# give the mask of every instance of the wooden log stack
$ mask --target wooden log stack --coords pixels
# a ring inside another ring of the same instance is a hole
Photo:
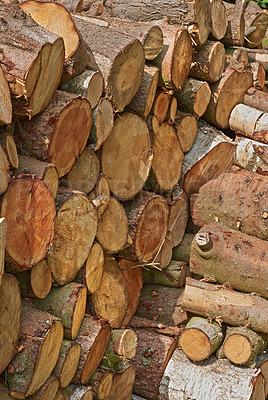
[[[139,399],[157,400],[174,399],[204,400],[211,399],[265,400],[268,393],[268,358],[265,352],[268,334],[268,204],[268,123],[267,50],[259,48],[268,26],[268,14],[254,2],[212,0],[176,1],[116,0],[106,1],[70,0],[48,1],[27,0],[15,5],[13,0],[0,1],[0,325],[0,398],[39,400],[126,400]]]

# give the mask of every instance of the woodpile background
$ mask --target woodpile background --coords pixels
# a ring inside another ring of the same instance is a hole
[[[268,14],[253,1],[238,0],[234,3],[212,0],[177,1],[113,0],[106,1],[66,0],[51,2],[28,0],[18,3],[5,0],[0,2],[0,184],[1,206],[0,239],[0,399],[59,400],[219,400],[265,400],[268,395],[268,117],[268,50],[264,48],[267,40]]]

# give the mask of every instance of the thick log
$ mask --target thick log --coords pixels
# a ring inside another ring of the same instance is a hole
[[[154,268],[146,269],[143,270],[144,283],[161,285],[176,288],[180,288],[184,287],[186,281],[186,277],[189,272],[188,265],[184,262],[172,260],[168,267],[160,271]]]
[[[9,270],[15,272],[22,270],[29,269],[35,264],[42,260],[46,256],[48,249],[51,244],[54,234],[55,203],[49,190],[43,181],[30,175],[20,175],[12,179],[7,190],[2,199],[1,212],[1,216],[6,218],[7,224],[6,249],[6,253],[13,263],[9,265]]]
[[[144,120],[139,116],[129,112],[125,112],[116,118],[114,124],[111,134],[102,147],[101,160],[102,166],[102,170],[108,181],[110,189],[116,197],[122,200],[127,200],[131,198],[141,190],[148,176],[152,162],[152,155],[150,145],[150,139],[148,129]],[[135,152],[130,150],[135,148]]]
[[[200,47],[195,54],[193,60],[190,71],[190,75],[195,78],[200,80],[204,80],[210,82],[217,82],[221,77],[224,71],[225,65],[225,50],[224,45],[220,42],[208,41]],[[223,4],[223,3],[219,1],[219,4]]]
[[[19,161],[18,156],[17,149],[15,143],[14,138],[12,134],[12,129],[14,125],[12,124],[7,128],[6,132],[0,132],[0,143],[2,147],[5,152],[9,162],[11,168],[14,169],[18,168]],[[9,133],[9,128],[11,128],[11,133]]]
[[[44,161],[48,161],[56,166],[60,178],[64,176],[72,167],[79,156],[85,148],[89,135],[92,123],[92,114],[90,104],[88,100],[65,92],[57,91],[49,105],[43,112],[30,121],[21,121],[21,127],[16,127],[14,134],[15,143],[20,154],[34,157]]]
[[[13,113],[17,115],[22,115],[31,117],[37,114],[46,108],[50,101],[59,83],[62,72],[64,57],[64,44],[62,39],[55,35],[48,32],[36,23],[31,17],[26,15],[20,8],[12,4],[5,5],[3,3],[0,10],[1,16],[1,23],[0,30],[2,54],[1,57],[1,65],[3,69],[10,88],[11,93],[14,98],[13,103]]]
[[[97,228],[97,214],[94,206],[89,199],[84,193],[61,187],[59,190],[56,198],[57,212],[55,220],[55,233],[53,242],[47,256],[47,261],[49,266],[56,281],[59,285],[65,285],[73,280],[84,263],[88,256],[96,234]]]
[[[245,30],[245,19],[244,15],[247,2],[244,0],[237,0],[235,4],[223,2],[225,6],[226,10],[227,18],[228,22],[227,29],[226,33],[222,41],[226,46],[243,46],[244,42]]]
[[[141,318],[146,318],[154,321],[160,323],[164,324],[168,326],[175,326],[187,320],[187,315],[185,311],[181,308],[181,299],[183,290],[179,288],[166,287],[162,285],[150,284],[145,284],[143,287],[141,296],[138,308],[135,315]]]
[[[257,88],[252,87],[246,91],[244,96],[243,103],[248,106],[259,109],[261,111],[268,113],[268,93],[255,89]]]
[[[110,197],[110,190],[108,181],[105,175],[104,174],[100,174],[100,175],[93,191],[89,194],[89,198],[90,198],[97,209],[98,219],[102,215],[107,208],[109,203]]]
[[[177,136],[182,149],[183,153],[188,152],[191,148],[192,147],[196,137],[198,129],[198,125],[195,116],[190,113],[185,113],[177,111],[174,122],[174,127],[176,130]]]
[[[205,112],[207,108],[210,101],[211,93],[209,86],[207,82],[200,81],[192,78],[186,80],[183,86],[180,91],[176,92],[174,94],[177,99],[179,109],[185,112],[191,113],[198,117],[202,116]]]
[[[103,214],[99,217],[97,230],[96,237],[99,243],[104,249],[110,253],[115,253],[122,249],[127,240],[128,232],[129,230],[127,216],[125,211],[121,203],[113,197],[110,197],[109,203],[107,208]]]
[[[212,29],[210,34],[214,40],[220,40],[225,36],[228,24],[226,9],[224,4],[222,0],[210,0],[211,15],[212,25]]]
[[[75,340],[79,330],[85,314],[87,295],[87,291],[84,285],[72,282],[62,287],[58,287],[52,288],[46,299],[35,299],[34,302],[39,308],[56,316],[61,319],[64,329],[64,336],[66,339]]]
[[[191,278],[187,278],[184,294],[183,293],[181,306],[186,310],[190,312],[226,323],[235,326],[249,326],[250,328],[259,332],[267,333],[268,331],[267,315],[268,311],[268,301],[254,294],[247,294],[231,290],[228,288],[221,285],[216,285],[196,280]]]
[[[246,169],[252,172],[257,172],[264,175],[268,175],[268,145],[245,138],[237,136],[236,138],[236,142],[238,145],[235,153],[234,164],[244,169]]]
[[[151,61],[153,65],[159,68],[160,72],[158,85],[172,90],[181,88],[184,84],[185,80],[189,73],[192,57],[192,47],[191,38],[189,32],[184,28],[173,27],[169,25],[160,24],[163,34],[163,47],[159,55],[155,59]]]
[[[260,62],[252,62],[250,63],[249,64],[249,68],[251,69],[253,76],[253,84],[254,88],[258,89],[263,90],[265,85],[265,80],[266,74],[265,70],[263,66]]]
[[[185,154],[182,167],[181,179],[183,183],[183,190],[188,194],[198,193],[200,187],[213,178],[218,176],[223,172],[232,164],[235,150],[235,146],[228,137],[214,127],[201,120],[198,123],[198,132],[194,143],[189,152]]]
[[[71,385],[69,386],[70,390],[70,400],[93,400],[93,393],[90,387],[79,385]]]
[[[4,269],[5,265],[4,266],[5,261],[5,257],[6,239],[7,227],[7,223],[5,218],[0,218],[0,286],[2,282],[2,277],[4,273]]]
[[[91,23],[88,17],[76,15],[74,20],[84,39],[93,52],[94,57],[103,76],[105,84],[106,95],[112,100],[116,110],[122,112],[125,106],[129,104],[138,90],[142,80],[145,61],[143,48],[141,42],[133,37],[119,32],[112,28],[104,27]]]
[[[93,121],[90,135],[89,140],[90,147],[97,151],[105,141],[110,135],[112,131],[114,120],[114,114],[112,102],[106,98],[102,98],[92,113],[92,117]]]
[[[2,194],[6,192],[8,186],[9,178],[9,163],[5,152],[2,147],[1,145],[0,147],[0,194]]]
[[[159,89],[156,94],[155,97],[153,107],[153,113],[154,115],[157,119],[159,123],[160,123],[164,122],[167,117],[170,101],[170,93],[165,89]]]
[[[0,125],[5,124],[10,124],[12,120],[12,107],[10,91],[8,83],[3,70],[1,66],[0,67],[0,83],[1,81],[0,90],[0,99],[1,97],[0,104]]]
[[[75,373],[78,366],[79,361],[81,352],[81,347],[79,343],[64,339],[61,346],[58,359],[54,369],[53,374],[58,378],[60,387],[65,389],[69,385]]]
[[[23,300],[22,305],[21,323],[19,343],[20,350],[9,365],[7,369],[6,377],[9,387],[11,396],[18,399],[24,399],[34,394],[39,390],[49,377],[53,370],[57,361],[63,337],[63,326],[59,319],[43,311],[37,309],[32,302]]]
[[[217,400],[226,396],[229,400],[265,400],[263,393],[264,388],[262,375],[259,370],[255,369],[236,367],[227,360],[217,360],[214,355],[201,363],[194,363],[190,361],[182,351],[178,348],[174,352],[172,357],[165,371],[161,382],[159,399],[164,400],[168,400],[187,399],[192,400],[197,399],[204,400],[208,399],[213,400]]]
[[[58,390],[59,385],[59,381],[55,376],[51,375],[39,390],[33,395],[27,398],[30,400],[49,400],[54,399]]]
[[[252,86],[253,82],[252,74],[249,70],[238,71],[230,66],[226,70],[224,75],[218,82],[210,84],[211,93],[212,95],[208,106],[204,116],[205,120],[222,129],[228,128],[229,124],[229,118],[232,110],[237,104],[242,103],[245,92]]]
[[[128,301],[127,298],[127,289],[125,280],[116,260],[107,254],[105,257],[103,275],[101,283],[98,289],[90,298],[87,305],[88,308],[91,312],[91,314],[99,316],[108,320],[109,323],[112,328],[120,328],[126,314]]]
[[[115,373],[114,376],[113,383],[110,394],[104,399],[106,400],[132,400],[133,384],[134,386],[135,376],[135,369],[133,366],[129,366],[126,370],[121,373]]]
[[[268,113],[265,113],[257,109],[247,106],[243,104],[238,104],[233,110],[230,115],[229,124],[231,129],[234,130],[237,134],[248,137],[254,140],[268,144]]]
[[[75,341],[81,345],[81,354],[77,370],[73,379],[72,382],[76,384],[83,385],[87,383],[96,370],[102,358],[108,342],[110,335],[110,327],[107,321],[93,317],[87,314],[84,319],[77,337]]]
[[[151,329],[135,329],[138,338],[137,351],[132,363],[136,370],[136,379],[134,385],[134,393],[152,400],[158,400],[159,388],[162,376],[171,357],[178,343],[178,337],[173,338],[166,336],[160,334]]]
[[[192,242],[194,238],[194,234],[189,233],[185,233],[180,244],[173,249],[173,256],[172,254],[173,260],[187,263],[188,265],[190,260],[190,255]]]
[[[95,372],[91,378],[88,383],[90,386],[94,396],[95,397],[100,400],[104,399],[108,396],[111,391],[113,383],[114,374],[112,372],[102,369],[99,366],[96,372]]]
[[[239,230],[244,233],[262,238],[267,240],[268,235],[266,203],[267,183],[268,177],[258,174],[243,170],[239,170],[235,172],[221,174],[218,178],[212,180],[201,188],[198,195],[193,199],[192,208],[192,214],[193,222],[200,227],[209,222],[214,222],[215,218],[227,226],[232,229]]]
[[[3,274],[2,281],[0,287],[0,321],[1,325],[0,336],[0,372],[2,373],[15,355],[17,351],[17,347],[19,338],[21,308],[21,298],[19,285],[15,277],[9,274]],[[0,388],[0,396],[2,395]]]
[[[248,2],[245,12],[245,45],[250,48],[256,48],[262,41],[265,36],[266,31],[268,27],[268,15],[258,4],[254,2]],[[256,29],[251,33],[247,33],[252,26]]]

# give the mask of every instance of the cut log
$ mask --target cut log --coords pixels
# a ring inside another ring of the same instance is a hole
[[[17,351],[17,347],[19,338],[21,308],[21,298],[19,285],[15,277],[5,273],[3,275],[0,287],[0,321],[1,325],[0,336],[0,372],[2,373],[15,355]],[[0,396],[2,396],[1,389],[0,390]]]
[[[57,212],[55,220],[55,233],[53,242],[47,256],[47,261],[49,266],[56,281],[59,285],[64,285],[72,281],[82,267],[88,256],[96,234],[97,228],[97,214],[94,206],[89,199],[84,193],[70,190],[72,189],[61,187],[56,198]]]
[[[81,352],[81,347],[79,343],[70,341],[71,340],[64,339],[61,346],[59,356],[57,362],[53,371],[53,374],[57,377],[59,381],[60,387],[65,388],[69,385],[75,373],[78,366],[79,361]]]
[[[48,295],[51,289],[52,285],[52,274],[50,269],[45,259],[43,259],[35,265],[29,270],[17,273],[16,277],[19,283],[22,297],[39,298],[43,299]]]
[[[152,263],[153,264],[157,265],[157,267],[161,269],[165,269],[169,264],[171,262],[172,256],[172,233],[168,230],[166,236],[159,249]]]
[[[258,355],[256,362],[256,367],[260,369],[262,374],[264,378],[265,394],[267,398],[268,392],[268,364],[267,349],[267,345],[266,348],[263,352]]]
[[[243,170],[239,170],[235,172],[221,174],[217,179],[212,180],[202,187],[195,199],[193,197],[192,212],[193,222],[200,227],[209,222],[214,222],[215,218],[227,226],[232,229],[239,230],[244,233],[262,238],[267,240],[268,236],[266,199],[268,177],[258,174]]]
[[[154,268],[146,269],[143,270],[144,283],[157,284],[169,287],[181,288],[184,287],[186,280],[186,276],[188,275],[189,271],[187,263],[178,261],[172,260],[168,267],[164,270],[160,271]]]
[[[3,149],[1,145],[0,148],[0,194],[2,194],[6,192],[8,186],[9,178],[9,163],[6,155],[4,150]]]
[[[236,143],[238,144],[235,155],[234,164],[244,169],[246,169],[252,172],[257,172],[263,175],[268,175],[268,144],[262,144],[253,140],[241,137],[236,137]]]
[[[190,75],[193,77],[200,80],[204,80],[210,82],[214,82],[218,81],[221,77],[224,71],[225,65],[225,50],[224,45],[220,42],[207,41],[206,43],[201,46],[199,50],[195,53],[192,65],[191,64]],[[222,4],[224,8],[224,4],[220,1],[216,1],[216,3]]]
[[[173,27],[169,25],[162,25],[161,26],[163,33],[163,47],[160,53],[152,62],[152,64],[159,68],[160,72],[159,79],[159,86],[169,89],[178,89],[182,87],[189,73],[192,57],[192,47],[191,38],[189,32],[184,28]],[[169,6],[170,10],[172,7],[170,4]]]
[[[211,93],[209,86],[207,82],[199,81],[193,78],[191,78],[186,80],[183,86],[180,91],[176,92],[174,94],[177,99],[179,109],[185,112],[191,113],[198,117],[202,116],[205,112],[207,108],[210,101]]]
[[[253,84],[254,88],[262,90],[264,88],[265,84],[265,78],[266,74],[265,70],[263,66],[260,62],[253,62],[249,64],[249,68],[251,69],[253,76]]]
[[[185,262],[185,263],[189,264],[190,258],[191,246],[194,238],[194,234],[189,233],[185,233],[182,240],[180,244],[173,249],[173,254],[172,256],[175,261]]]
[[[98,368],[91,378],[88,383],[90,386],[92,390],[93,394],[97,399],[102,400],[106,398],[109,394],[111,391],[113,383],[113,373],[109,371],[99,368]]]
[[[233,110],[230,115],[229,124],[231,129],[234,130],[237,134],[248,137],[254,140],[268,144],[268,113],[265,113],[257,109],[247,106],[243,104],[238,104]]]
[[[0,99],[1,97],[0,106],[0,125],[5,124],[10,124],[12,120],[12,107],[10,91],[8,83],[3,70],[1,66],[0,67],[0,83],[1,81],[0,90]]]
[[[8,366],[6,376],[11,396],[17,399],[24,399],[34,394],[39,390],[49,377],[56,364],[60,349],[63,337],[63,326],[59,319],[43,311],[37,309],[32,302],[23,300],[22,305],[21,323],[19,345],[20,350],[16,355]]]
[[[229,138],[212,126],[200,120],[198,123],[198,132],[194,143],[190,151],[185,154],[182,166],[181,180],[183,180],[183,190],[188,194],[197,193],[201,186],[213,178],[218,176],[232,164],[235,150],[235,146]]]
[[[102,75],[99,71],[91,70],[85,70],[84,72],[68,81],[65,85],[61,86],[61,90],[66,91],[70,93],[74,93],[83,97],[86,97],[89,101],[92,109],[96,107],[102,95],[104,83]]]
[[[58,390],[59,385],[59,381],[55,376],[51,375],[40,389],[33,395],[29,397],[28,396],[28,400],[49,400],[54,399]]]
[[[0,10],[1,14],[1,23],[0,30],[2,54],[1,57],[1,65],[3,69],[10,88],[11,93],[14,98],[13,103],[13,113],[17,115],[22,115],[32,117],[45,109],[49,103],[59,83],[62,72],[64,59],[64,44],[62,39],[55,35],[48,32],[36,23],[31,17],[26,15],[20,8],[12,4],[2,5]]]
[[[250,1],[252,2],[248,2],[245,12],[245,45],[250,48],[256,48],[262,41],[265,36],[266,31],[268,27],[268,15],[257,3]],[[251,27],[255,27],[255,30],[251,33],[247,33]]]
[[[155,98],[157,87],[158,80],[159,76],[159,69],[153,66],[149,66],[145,65],[144,71],[143,78],[142,82],[138,91],[132,100],[128,107],[146,119],[148,116],[153,104]]]
[[[83,3],[85,1],[81,0],[61,0],[57,2],[63,5],[69,12],[73,13],[77,12],[81,12],[82,11]]]
[[[154,321],[160,323],[164,324],[168,326],[175,326],[187,320],[187,315],[185,311],[181,308],[181,299],[183,290],[179,288],[166,287],[162,285],[150,284],[145,284],[142,289],[142,293],[138,307],[135,315],[141,318],[146,318]]]
[[[245,92],[243,103],[248,106],[259,109],[261,111],[268,113],[268,93],[255,89],[257,88],[252,87]]]
[[[94,57],[103,76],[105,84],[106,95],[112,100],[116,110],[122,112],[125,106],[129,104],[136,93],[141,83],[142,79],[145,61],[143,47],[139,40],[125,34],[118,32],[112,28],[100,26],[91,23],[88,17],[76,15],[74,20],[84,39],[93,52]]]
[[[160,334],[151,329],[135,329],[138,338],[137,351],[132,363],[136,370],[136,379],[134,385],[134,393],[142,396],[146,396],[147,399],[154,400],[158,400],[160,381],[161,383],[162,376],[171,357],[178,343],[178,338],[172,338]]]
[[[225,397],[229,400],[265,400],[263,393],[264,388],[262,375],[260,370],[247,368],[236,367],[227,360],[217,360],[214,355],[201,363],[194,363],[189,360],[180,349],[176,349],[165,371],[161,382],[159,399],[164,400],[168,400],[187,399],[192,400],[196,399],[203,400],[217,400]],[[262,394],[259,390],[262,385]]]
[[[124,372],[120,373],[115,373],[114,376],[113,383],[110,394],[104,399],[106,400],[132,400],[132,395],[133,387],[135,379],[135,369],[133,366],[129,366]]]
[[[6,239],[7,227],[7,223],[5,218],[0,218],[0,286],[2,282],[2,277],[4,273],[5,261],[5,257]]]
[[[91,131],[89,139],[90,147],[97,151],[105,141],[110,135],[112,131],[114,120],[114,116],[113,107],[111,102],[108,98],[104,98],[99,101],[97,106],[92,113],[93,122]]]
[[[248,52],[248,58],[250,62],[260,62],[263,66],[264,67],[266,72],[268,71],[268,57],[267,50],[263,50],[247,49],[248,50],[251,52]]]
[[[7,156],[10,166],[12,169],[17,168],[19,163],[17,150],[14,139],[13,135],[9,133],[9,129],[7,129],[7,132],[0,132],[0,143]],[[9,127],[13,127],[13,124],[9,126]]]
[[[52,288],[46,299],[35,299],[34,302],[39,308],[56,316],[61,319],[64,329],[64,337],[71,340],[75,340],[79,330],[85,314],[87,295],[86,287],[84,285],[72,282],[62,287],[58,287]]]
[[[226,10],[227,18],[228,22],[226,34],[222,40],[226,46],[243,46],[244,42],[245,30],[245,19],[244,15],[247,2],[244,0],[237,0],[235,4],[230,3],[226,2],[223,2],[225,6]]]
[[[221,285],[216,285],[196,280],[191,278],[187,278],[184,294],[183,293],[181,306],[186,310],[202,316],[221,321],[234,326],[247,326],[256,331],[266,333],[268,332],[267,313],[268,315],[268,301],[254,294],[247,294],[231,290]]]
[[[196,137],[198,129],[197,121],[194,115],[177,111],[176,116],[174,122],[174,127],[176,130],[177,136],[182,149],[183,153],[188,152],[191,148],[192,147]]]
[[[267,286],[268,276],[266,267],[268,264],[268,242],[228,228],[222,224],[218,223],[211,223],[203,226],[196,235],[191,248],[190,266],[190,270],[196,274],[208,278],[214,278],[218,283],[230,285],[234,289],[241,291],[250,293],[252,292],[257,293],[263,297],[268,298]]]
[[[100,286],[103,274],[104,258],[104,253],[102,248],[99,243],[94,243],[91,249],[88,257],[85,263],[78,273],[75,279],[76,282],[84,284],[87,288],[88,294],[94,294],[99,287]]]
[[[238,71],[230,66],[226,70],[224,75],[218,82],[210,84],[211,93],[212,95],[209,104],[203,117],[209,122],[222,129],[228,128],[229,124],[229,119],[232,109],[238,104],[242,102],[246,90],[252,86],[253,82],[252,73],[246,70],[242,71]]]
[[[128,301],[127,298],[127,289],[125,280],[116,260],[112,256],[106,255],[104,265],[103,277],[100,285],[97,291],[89,299],[87,306],[93,315],[97,315],[108,320],[109,323],[112,328],[120,328],[126,314]]]
[[[102,146],[102,170],[108,181],[110,189],[116,197],[122,200],[127,200],[131,198],[141,190],[148,176],[152,162],[152,155],[150,145],[150,141],[148,129],[144,120],[140,116],[126,112],[116,118],[113,126],[112,133]],[[135,148],[135,152],[130,150]]]
[[[55,400],[70,400],[70,389],[69,385],[66,389],[60,388],[58,390],[54,399]]]
[[[167,121],[171,124],[173,124],[175,120],[176,116],[178,103],[176,98],[174,97],[176,96],[172,96],[170,100],[169,109],[167,115]]]
[[[61,181],[61,185],[68,187],[74,190],[80,191],[85,193],[89,193],[95,186],[97,182],[99,176],[100,170],[100,165],[99,160],[97,156],[91,148],[86,147],[80,156],[75,163],[71,170],[63,177]]]
[[[159,123],[160,123],[164,122],[167,117],[170,101],[170,95],[168,91],[167,90],[159,89],[155,96],[154,102],[153,113],[154,115],[157,119]]]
[[[123,247],[127,240],[128,232],[129,230],[127,217],[124,209],[121,203],[113,197],[110,197],[109,203],[107,208],[103,214],[99,218],[97,230],[96,237],[102,248],[110,253],[114,253],[119,251]]]
[[[100,174],[100,175],[94,189],[89,195],[90,198],[97,209],[98,219],[102,215],[107,208],[110,200],[110,193],[109,184],[107,179],[104,174]]]
[[[243,48],[235,47],[229,48],[225,47],[225,51],[226,55],[230,55],[231,56],[237,61],[241,63],[243,63],[244,66],[247,66],[248,62],[248,52]]]
[[[51,193],[53,198],[55,198],[57,193],[58,187],[58,173],[56,168],[54,164],[52,164],[42,161],[38,160],[34,158],[21,155],[18,156],[19,163],[18,168],[13,171],[13,175],[26,174],[31,174],[35,175],[39,178],[42,179],[47,186]]]
[[[49,190],[43,181],[35,177],[28,175],[19,175],[11,180],[7,191],[3,196],[1,208],[1,216],[6,218],[7,223],[6,254],[15,264],[9,268],[14,272],[31,268],[35,264],[42,260],[46,255],[53,238],[54,232],[55,204],[52,196]]]
[[[79,385],[70,385],[70,400],[93,400],[93,393],[90,387]]]
[[[124,257],[131,260],[137,260],[142,263],[151,262],[165,238],[167,231],[169,209],[166,201],[163,197],[150,192],[141,191],[139,196],[128,202],[124,203],[125,210],[128,218],[130,236],[132,237],[133,244],[124,249],[119,253],[120,257]]]
[[[57,91],[49,105],[43,113],[30,121],[21,121],[21,127],[16,127],[14,134],[15,143],[20,154],[34,157],[52,163],[56,166],[60,178],[64,176],[72,167],[79,156],[85,148],[90,132],[92,121],[92,114],[90,104],[88,100],[65,92]]]
[[[110,335],[110,327],[107,321],[90,316],[86,315],[81,326],[79,333],[75,341],[81,345],[81,354],[77,370],[73,379],[72,382],[76,384],[83,385],[87,383],[96,370],[102,358],[108,342]]]
[[[225,36],[228,24],[226,9],[224,4],[222,0],[210,0],[211,15],[212,25],[211,36],[216,40],[220,40]]]

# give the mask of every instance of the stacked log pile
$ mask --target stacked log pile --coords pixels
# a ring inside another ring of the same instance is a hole
[[[10,1],[0,2],[0,166],[1,217],[0,222],[0,398],[39,400],[129,400],[140,397],[151,400],[178,399],[201,400],[227,398],[264,400],[268,394],[268,359],[264,351],[268,333],[268,244],[268,177],[268,98],[266,81],[267,63],[265,50],[259,48],[268,26],[268,16],[256,3],[239,0],[234,4],[216,0],[172,1],[168,2],[136,0],[129,4],[127,0],[96,1],[78,0],[52,2],[27,0],[15,5]]]

